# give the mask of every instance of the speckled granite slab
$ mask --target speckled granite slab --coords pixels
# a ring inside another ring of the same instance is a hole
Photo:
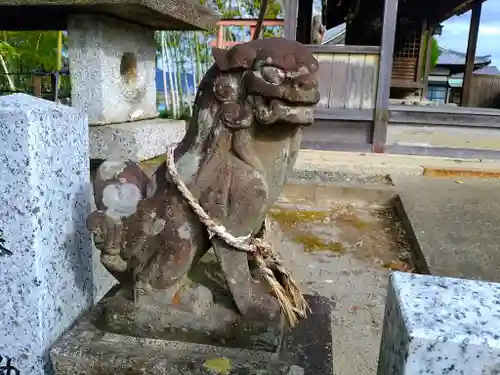
[[[11,358],[20,375],[41,375],[48,364],[48,350],[62,332],[93,302],[93,278],[90,235],[85,228],[85,222],[89,209],[89,181],[88,124],[85,116],[71,108],[23,94],[0,97],[0,208],[0,226],[3,231],[4,245],[13,254],[0,256],[0,356],[4,358]]]
[[[378,371],[378,375],[487,375],[500,374],[500,284],[460,279],[394,272],[390,277]]]

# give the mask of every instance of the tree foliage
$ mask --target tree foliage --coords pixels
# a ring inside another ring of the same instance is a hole
[[[215,5],[221,14],[221,19],[242,18],[257,18],[259,14],[262,1],[260,0],[237,0],[234,2],[230,0],[229,1],[223,0],[214,0]],[[281,2],[277,0],[269,0],[265,17],[267,19],[276,19],[282,12]],[[271,37],[279,35],[277,28],[264,27],[263,33],[264,37]],[[225,36],[227,40],[237,39],[236,32],[226,29],[226,34]],[[205,5],[208,0],[200,0],[201,5]],[[245,34],[249,35],[249,29]]]
[[[1,40],[0,53],[7,61],[11,72],[29,72],[36,70],[52,71],[56,69],[57,65],[57,53],[58,31],[3,31],[1,34]]]
[[[438,61],[441,52],[440,51],[438,43],[435,37],[431,37],[430,49],[431,47],[430,56],[430,64],[429,69],[433,69],[436,65]],[[423,54],[423,56],[427,56],[428,44],[427,39],[424,39]],[[425,58],[421,60],[421,62],[422,69],[425,63]]]
[[[40,71],[51,72],[56,70],[58,66],[58,31],[0,31],[0,90],[5,93],[14,91],[29,92],[33,92],[33,82],[32,75],[34,71]],[[50,79],[46,85],[41,85],[50,87]],[[69,90],[68,85],[65,85],[65,89]]]
[[[228,1],[224,0],[215,0],[214,4],[222,15],[222,18],[256,18],[260,12],[261,0],[236,0],[234,4],[231,0]],[[275,0],[268,0],[268,7],[265,18],[274,19],[281,13],[281,6],[279,1]],[[207,0],[200,0],[201,5],[206,5]]]
[[[440,51],[436,38],[432,37],[431,42],[431,51],[430,64],[431,64],[430,68],[434,68],[435,67],[437,63],[441,52]]]
[[[261,0],[243,0],[243,7],[246,8],[247,13],[253,18],[257,18],[260,10],[261,4]],[[277,1],[273,0],[269,0],[268,7],[265,18],[272,19],[276,19],[280,14],[282,9],[281,4]]]

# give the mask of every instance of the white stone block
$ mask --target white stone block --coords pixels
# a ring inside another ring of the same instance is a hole
[[[0,356],[12,358],[12,364],[19,370],[21,375],[42,375],[48,363],[48,350],[64,330],[68,328],[79,315],[93,303],[93,296],[96,292],[93,274],[91,237],[85,225],[90,206],[89,182],[88,122],[85,115],[72,108],[22,94],[16,94],[0,98],[0,204],[0,227],[3,231],[4,245],[13,255],[0,256]]]
[[[500,284],[478,281],[394,272],[390,277],[378,369],[378,375],[491,375],[500,373]]]
[[[157,119],[140,121],[102,126],[94,126],[90,127],[90,155],[92,159],[115,159],[124,160],[128,159],[137,162],[147,160],[157,156],[165,154],[167,146],[180,142],[184,136],[186,131],[186,121],[162,119],[158,118]]]
[[[70,64],[72,93],[72,105],[88,114],[89,124],[100,124],[119,123],[134,120],[152,118],[157,117],[155,76],[156,62],[156,47],[153,30],[134,24],[103,15],[92,14],[88,15],[76,14],[68,17],[68,26],[69,46],[68,55]]]

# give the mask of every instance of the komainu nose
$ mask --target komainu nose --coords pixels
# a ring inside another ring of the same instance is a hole
[[[295,78],[295,81],[298,87],[305,90],[309,90],[314,89],[318,87],[318,80],[316,74],[307,73],[309,74],[305,74]]]

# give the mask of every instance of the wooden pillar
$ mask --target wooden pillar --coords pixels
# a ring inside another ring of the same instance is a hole
[[[224,48],[224,26],[222,25],[218,25],[217,34],[217,38],[216,47],[219,48]]]
[[[256,26],[251,25],[250,28],[250,40],[253,40],[256,28]],[[261,35],[263,35],[264,23],[262,25]]]
[[[383,25],[381,43],[378,80],[376,100],[374,115],[374,119],[372,143],[372,151],[379,153],[385,152],[385,147],[387,135],[387,131],[389,116],[389,102],[392,70],[397,19],[398,7],[398,0],[385,0],[383,19]]]
[[[51,74],[51,87],[52,99],[54,102],[58,102],[59,98],[59,81],[60,77],[59,72],[56,71]]]
[[[284,37],[292,40],[296,40],[297,27],[298,7],[298,0],[288,0],[285,5],[284,26]]]
[[[42,96],[42,76],[38,75],[34,75],[33,78],[33,85],[34,89],[33,94],[35,97],[41,98]]]
[[[470,102],[470,92],[472,80],[476,51],[478,35],[482,5],[482,2],[478,2],[473,5],[472,10],[469,33],[467,50],[466,57],[466,63],[463,81],[461,98],[460,103],[461,106],[468,106]]]
[[[423,88],[422,97],[426,97],[428,92],[428,80],[431,68],[432,45],[433,35],[432,29],[427,30],[426,38],[427,48],[426,53],[423,74],[423,82],[424,86]]]
[[[298,14],[296,40],[304,44],[311,44],[311,29],[312,25],[313,5],[313,0],[298,0]]]
[[[420,47],[418,63],[417,70],[416,82],[423,84],[423,87],[421,93],[422,98],[426,96],[428,91],[428,78],[430,67],[430,60],[432,49],[431,41],[432,39],[432,32],[431,28],[429,28],[427,19],[422,22],[422,28],[420,42]]]

